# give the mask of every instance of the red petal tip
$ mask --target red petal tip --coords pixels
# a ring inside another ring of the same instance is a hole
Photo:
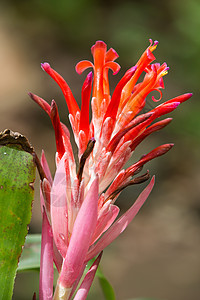
[[[153,44],[153,40],[151,38],[149,40],[151,46]]]
[[[187,99],[188,99],[193,96],[193,93],[186,93],[185,95]]]
[[[158,45],[159,42],[156,40],[153,42],[154,41],[150,38],[149,40],[150,44],[151,47],[154,43],[154,45]]]
[[[53,99],[51,102],[51,107],[54,107],[56,104],[55,100]]]
[[[176,102],[166,103],[165,105],[165,102],[162,106],[162,104],[159,106],[157,107],[163,106],[163,108],[167,110],[167,109],[171,110],[170,109],[174,110],[175,109],[179,106],[181,102],[174,101]]]
[[[34,94],[30,92],[28,92],[28,95],[33,99],[34,98]]]
[[[174,108],[177,108],[180,104],[180,102],[174,102],[173,105]]]
[[[132,67],[126,71],[125,75],[124,76],[130,75],[130,78],[133,76],[137,69],[137,66],[134,66]]]
[[[159,122],[158,123],[164,126],[168,125],[173,119],[174,118],[167,118]]]
[[[93,46],[97,47],[102,48],[107,48],[107,47],[106,43],[101,40],[100,40],[96,41],[96,43],[92,46],[95,47]]]
[[[170,150],[174,145],[173,143],[168,143],[170,144],[165,144],[160,146],[153,150],[154,151],[156,152],[155,150],[157,150],[157,155],[158,156],[160,156],[164,154]]]
[[[55,100],[52,100],[51,103],[51,117],[54,118],[58,110],[57,111],[57,106]]]
[[[101,48],[101,49],[105,49],[106,51],[107,47],[106,43],[100,40],[99,41],[95,41],[97,42],[91,47],[91,53],[94,54],[94,49]]]
[[[170,149],[174,146],[174,143],[169,143],[168,145]]]
[[[92,71],[87,75],[88,83],[88,84],[92,81],[93,75]]]
[[[119,68],[115,71],[117,72],[113,72],[113,75],[119,74],[118,73],[121,67],[119,65]]]
[[[41,68],[45,71],[46,71],[50,68],[50,64],[46,62],[45,63],[41,63]]]
[[[134,66],[130,68],[127,72],[133,73],[134,74],[137,68],[137,66]]]
[[[119,57],[119,56],[115,49],[111,48],[109,50],[115,55],[115,59]]]

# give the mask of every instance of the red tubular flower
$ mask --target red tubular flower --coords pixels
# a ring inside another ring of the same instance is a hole
[[[65,97],[69,111],[69,116],[78,150],[79,164],[76,166],[70,140],[69,130],[60,121],[57,105],[53,99],[51,106],[43,99],[30,93],[31,98],[42,107],[49,116],[54,127],[57,151],[56,156],[57,167],[54,179],[52,178],[43,152],[41,162],[46,176],[41,184],[41,195],[43,218],[43,230],[40,287],[40,296],[41,300],[52,299],[52,292],[53,260],[58,270],[59,276],[55,292],[54,299],[70,299],[82,276],[87,261],[97,255],[119,235],[128,225],[135,216],[149,195],[154,185],[154,177],[129,210],[116,220],[119,213],[119,207],[114,203],[124,187],[143,182],[151,177],[148,172],[135,178],[136,175],[148,161],[164,154],[172,148],[173,144],[162,145],[149,152],[127,169],[122,169],[137,146],[147,137],[154,132],[163,128],[171,122],[172,118],[154,121],[158,118],[173,111],[183,102],[189,99],[193,95],[188,93],[169,100],[157,106],[149,112],[143,113],[146,102],[146,97],[153,91],[158,91],[161,97],[157,100],[152,96],[154,102],[160,101],[162,97],[161,91],[164,87],[163,76],[167,74],[168,70],[167,64],[152,63],[155,59],[153,52],[159,42],[150,40],[150,45],[142,55],[138,62],[128,70],[119,82],[111,97],[107,72],[110,68],[115,75],[121,67],[114,61],[119,57],[114,49],[107,50],[106,44],[98,40],[92,48],[93,63],[83,60],[76,65],[76,71],[80,74],[88,68],[94,69],[87,76],[82,88],[82,104],[80,110],[68,85],[62,77],[46,63],[42,64],[42,68],[58,83]],[[85,277],[75,298],[80,300],[86,297],[100,259],[100,255]],[[91,100],[92,117],[89,121],[90,96]],[[47,266],[50,273],[49,278],[44,270]],[[143,72],[145,73],[143,80],[137,83]],[[47,288],[49,292],[43,291]]]

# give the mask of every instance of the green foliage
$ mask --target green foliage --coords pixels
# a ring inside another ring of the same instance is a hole
[[[111,285],[104,275],[99,266],[97,272],[97,276],[99,279],[100,285],[102,289],[104,296],[106,300],[115,300],[116,298],[115,299],[115,294],[113,289]]]
[[[99,266],[96,273],[96,276],[99,280],[100,285],[104,296],[105,300],[114,300],[116,299],[115,294],[113,288],[103,273]],[[85,270],[85,274],[86,274],[90,267],[91,267],[95,260],[95,257],[88,262],[88,263]]]
[[[8,146],[1,146],[0,149],[0,229],[1,227],[0,241],[0,300],[7,300],[11,299],[13,290],[14,280],[15,279],[18,262],[21,254],[31,217],[32,204],[34,193],[33,185],[35,178],[35,165],[33,161],[33,156],[29,153],[22,150],[21,146],[15,145]]]
[[[18,272],[35,270],[38,271],[39,271],[40,267],[40,259],[41,239],[41,234],[28,234],[26,238],[26,240],[22,254],[17,270]]]

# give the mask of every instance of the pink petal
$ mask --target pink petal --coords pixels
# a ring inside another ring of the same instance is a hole
[[[77,292],[74,298],[74,300],[85,300],[88,294],[90,288],[93,281],[99,264],[102,256],[102,252],[101,252],[88,271],[84,278],[82,283]]]
[[[120,210],[118,206],[111,204],[107,201],[102,208],[99,213],[99,214],[96,227],[92,240],[92,244],[110,227],[117,217],[119,213]]]
[[[44,205],[45,207],[48,218],[49,218],[50,212],[50,203],[51,199],[50,201],[51,190],[51,186],[49,182],[45,177],[44,179],[41,183],[41,186],[43,194],[43,200],[41,200],[41,205]]]
[[[49,224],[45,210],[43,210],[43,214],[42,233],[41,250],[40,271],[39,296],[40,300],[52,300],[53,294],[53,277],[54,273],[53,266],[53,238],[50,224]]]
[[[101,129],[101,134],[100,132],[101,139],[101,143],[100,147],[107,146],[107,145],[110,140],[110,138],[113,132],[113,129],[115,122],[111,117],[107,117],[104,121],[104,123]],[[98,150],[99,152],[99,149]]]
[[[112,153],[111,152],[107,152],[106,154],[105,147],[101,152],[99,159],[98,157],[98,162],[96,164],[95,168],[95,172],[99,175],[100,181],[103,179],[108,167],[110,160],[112,156]]]
[[[69,130],[65,124],[61,123],[62,128],[65,135],[67,137],[70,139],[70,134]]]
[[[41,164],[44,170],[46,176],[50,184],[52,185],[53,181],[49,167],[45,156],[44,150],[42,150],[41,160]]]
[[[105,194],[105,198],[107,197],[115,191],[123,181],[124,179],[125,174],[125,170],[123,168],[117,175],[109,187],[106,191]]]
[[[70,297],[69,295],[69,300],[73,297],[74,294],[81,279],[85,270],[87,264],[85,263],[84,263],[78,277],[76,279],[73,285],[73,288],[71,290]]]
[[[72,234],[66,256],[63,263],[59,279],[59,285],[65,288],[71,288],[79,274],[81,270],[85,260],[86,256],[91,240],[93,234],[96,226],[97,220],[98,196],[98,177],[96,177],[91,186],[80,209],[75,222]]]
[[[53,260],[56,267],[58,271],[59,272],[60,272],[62,265],[63,259],[55,244],[55,242],[53,239]]]
[[[88,253],[87,258],[87,262],[95,256],[106,247],[116,238],[125,230],[128,225],[136,215],[146,200],[150,193],[154,185],[154,180],[155,182],[154,176],[148,186],[144,189],[135,202],[128,211],[121,216],[106,232],[100,240],[94,245],[92,245]]]
[[[58,165],[52,187],[51,194],[51,219],[54,239],[56,246],[63,257],[66,255],[67,248],[68,242],[68,224],[67,215],[68,211],[67,204],[67,190],[66,192],[67,187],[66,178],[65,161],[67,160],[66,154],[64,154]]]
[[[35,101],[50,117],[50,112],[51,108],[50,106],[45,100],[38,96],[32,93],[28,93],[28,94],[34,102]]]
[[[42,183],[41,181],[40,188],[40,206],[42,214],[45,207],[45,203],[44,200],[45,202],[42,189]]]

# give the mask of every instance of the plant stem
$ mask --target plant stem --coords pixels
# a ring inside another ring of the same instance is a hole
[[[71,292],[72,288],[66,288],[61,285],[58,283],[57,283],[54,295],[53,300],[68,300]]]

